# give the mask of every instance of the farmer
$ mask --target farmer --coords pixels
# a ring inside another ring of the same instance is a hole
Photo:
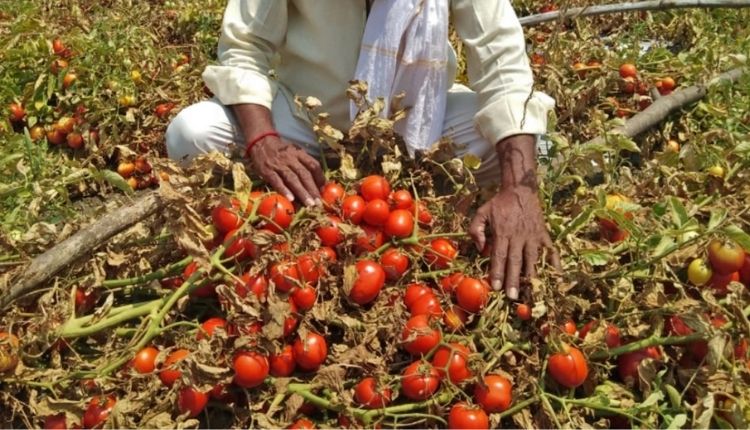
[[[369,83],[369,98],[384,97],[386,102],[403,91],[407,95],[402,105],[410,108],[407,118],[396,125],[410,152],[426,150],[442,136],[450,137],[459,147],[457,157],[469,152],[484,160],[475,175],[480,184],[500,184],[500,191],[479,209],[468,230],[480,250],[489,242],[492,246],[490,279],[494,290],[504,287],[509,298],[518,299],[521,276],[532,277],[542,248],[548,248],[553,264],[559,267],[559,259],[547,232],[537,190],[536,169],[536,138],[546,130],[546,115],[555,103],[549,96],[532,90],[533,78],[527,59],[522,29],[508,0],[229,0],[224,16],[218,50],[218,65],[207,66],[202,78],[215,97],[184,109],[170,124],[165,138],[169,157],[181,159],[216,150],[229,153],[230,146],[242,147],[257,173],[279,193],[308,205],[318,204],[324,177],[316,156],[319,151],[310,121],[295,108],[294,95],[316,97],[322,102],[334,127],[348,129],[355,112],[345,93],[352,78]],[[454,84],[457,61],[448,39],[449,12],[466,50],[470,88]]]

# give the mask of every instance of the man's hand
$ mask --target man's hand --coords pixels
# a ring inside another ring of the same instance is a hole
[[[303,150],[275,136],[268,136],[255,143],[248,154],[256,172],[279,193],[291,201],[297,199],[307,206],[320,204],[320,194],[319,189],[325,184],[325,178],[318,161]],[[260,105],[251,104],[233,105],[233,111],[236,116],[241,129],[246,140],[274,129],[270,110]]]
[[[536,157],[535,137],[528,135],[516,135],[508,138],[498,143],[497,147],[502,173],[502,190],[479,209],[469,228],[469,232],[479,249],[483,249],[487,242],[486,227],[490,227],[492,234],[491,270],[490,277],[493,289],[498,290],[504,286],[509,298],[515,300],[519,297],[520,278],[522,271],[526,277],[535,277],[535,266],[542,248],[548,248],[553,266],[560,269],[560,260],[547,231],[537,191],[536,176]]]
[[[326,182],[318,161],[303,150],[292,144],[283,141],[277,137],[270,136],[260,141],[251,148],[250,157],[257,173],[277,191],[291,201],[296,197],[308,207],[320,203],[320,194],[319,190]]]

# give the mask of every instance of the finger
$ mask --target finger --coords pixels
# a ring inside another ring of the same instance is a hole
[[[520,286],[520,278],[523,262],[523,256],[524,242],[520,240],[511,240],[509,244],[507,261],[506,266],[506,271],[505,288],[507,296],[512,300],[518,299]]]
[[[305,188],[296,173],[290,167],[285,167],[278,171],[277,171],[284,180],[285,183],[288,187],[303,204],[307,206],[313,206],[314,201]]]
[[[478,210],[471,223],[469,227],[469,233],[476,245],[480,253],[484,248],[486,240],[486,236],[485,231],[488,218],[488,214],[486,210],[484,210],[484,206]]]
[[[504,281],[505,273],[506,260],[508,249],[508,238],[498,238],[494,239],[494,246],[492,251],[490,275],[491,285],[494,290],[501,290]]]
[[[551,239],[548,234],[545,234],[543,238],[543,243],[544,247],[548,249],[549,253],[548,254],[548,258],[553,267],[559,271],[563,270],[562,269],[561,260],[558,252]]]
[[[300,162],[298,166],[298,170],[296,170],[297,175],[310,196],[314,199],[316,203],[320,201],[320,193],[319,191],[320,187],[316,185],[315,181],[310,171]]]
[[[536,276],[536,272],[535,267],[538,260],[539,254],[539,244],[535,242],[527,242],[524,248],[524,254],[525,276],[528,278],[532,278]]]
[[[265,175],[263,175],[265,179],[271,186],[275,191],[287,198],[290,202],[294,200],[294,196],[292,192],[287,188],[284,182],[281,177],[275,171],[271,170],[270,172]]]
[[[323,186],[325,183],[325,177],[322,169],[318,160],[303,151],[301,151],[299,158],[300,161],[307,169],[310,172],[315,183],[317,185],[316,190]]]

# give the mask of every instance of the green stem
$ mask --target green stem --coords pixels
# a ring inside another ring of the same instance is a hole
[[[110,316],[94,324],[87,326],[84,325],[93,319],[93,315],[72,319],[62,326],[58,333],[60,337],[67,338],[73,338],[89,336],[104,330],[118,325],[121,323],[150,313],[162,303],[164,299],[158,299],[152,301],[124,307],[117,309],[129,308],[125,310],[120,310],[116,313],[114,308]]]
[[[109,288],[121,287],[126,286],[142,284],[154,280],[159,280],[178,272],[185,268],[189,263],[193,261],[193,257],[187,257],[177,262],[166,266],[148,274],[138,276],[130,278],[109,280],[102,281],[102,286]]]
[[[517,403],[505,411],[502,412],[497,416],[501,419],[511,416],[531,405],[539,401],[539,396],[533,396],[521,402]]]

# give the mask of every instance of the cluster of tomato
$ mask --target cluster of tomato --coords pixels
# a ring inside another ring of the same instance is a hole
[[[696,286],[709,285],[713,290],[715,295],[724,296],[729,292],[728,287],[731,282],[740,282],[750,288],[750,255],[743,248],[733,241],[714,239],[707,245],[708,263],[702,258],[695,258],[689,265],[687,270],[688,280]]]
[[[152,173],[152,167],[145,156],[138,156],[133,160],[122,160],[118,163],[117,172],[128,184],[133,189],[144,189],[153,186],[158,185],[159,181],[159,177]],[[163,180],[169,177],[165,173],[160,173]]]
[[[57,146],[66,145],[72,149],[79,149],[85,146],[86,141],[98,142],[99,136],[98,131],[94,128],[86,127],[84,116],[86,112],[85,106],[79,105],[71,116],[63,115],[53,122],[48,124],[34,123],[29,130],[30,138],[34,141],[40,141],[45,138],[49,144]],[[62,77],[60,81],[64,91],[70,88],[77,80],[77,76],[71,69],[68,61],[73,55],[71,50],[65,46],[60,39],[56,39],[50,44],[55,57],[50,66],[50,73],[55,76]],[[27,111],[21,103],[11,103],[9,107],[9,119],[15,130],[21,133],[27,125]]]
[[[608,100],[611,104],[615,115],[622,118],[627,118],[639,110],[643,110],[652,104],[653,99],[650,93],[649,85],[639,77],[637,67],[631,63],[624,63],[619,68],[619,75],[621,79],[618,83],[621,97],[609,97]],[[676,82],[672,77],[668,76],[656,80],[654,86],[660,95],[665,96],[670,94],[676,88]]]

